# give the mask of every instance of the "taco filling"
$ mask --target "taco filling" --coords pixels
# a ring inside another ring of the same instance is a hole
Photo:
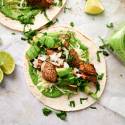
[[[63,5],[60,3],[63,1],[57,0],[0,0],[0,12],[4,14],[6,16],[14,20],[18,20],[19,21],[23,24],[34,24],[34,20],[36,15],[42,13],[44,13],[45,17],[49,20],[46,13],[46,10],[52,8],[54,6],[59,6]]]
[[[95,67],[89,60],[89,51],[87,47],[77,38],[76,37],[74,32],[70,31],[59,31],[61,32],[47,33],[42,33],[33,38],[33,40],[32,44],[26,53],[26,57],[28,61],[29,69],[29,71],[28,71],[33,83],[41,93],[42,94],[50,98],[54,98],[59,97],[63,95],[67,95],[69,97],[73,96],[81,92],[85,93],[93,97],[93,98],[97,98],[96,95],[100,88],[100,85],[98,81],[98,74]]]

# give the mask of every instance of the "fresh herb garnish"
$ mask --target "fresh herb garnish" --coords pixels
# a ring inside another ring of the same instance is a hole
[[[66,120],[67,116],[67,113],[64,111],[58,111],[50,109],[45,107],[45,108],[42,109],[43,114],[46,116],[48,116],[54,112],[58,118],[60,118],[62,120]]]
[[[99,80],[102,80],[104,76],[104,73],[103,73],[97,76],[98,81]]]
[[[67,11],[67,10],[71,11],[73,9],[69,7],[64,7],[64,13],[68,12]]]
[[[105,26],[108,28],[113,28],[114,26],[114,24],[112,22],[108,24]]]
[[[50,27],[52,24],[53,26],[56,22],[57,21],[53,22],[55,21],[50,21],[45,25],[47,28]]]
[[[32,39],[37,33],[37,31],[35,30],[31,30],[31,29],[28,31],[24,31],[23,33],[25,37],[20,39],[24,40],[28,40],[29,44],[30,43]]]
[[[61,112],[56,113],[56,116],[62,120],[66,120],[67,116],[67,113],[65,111],[61,111]]]
[[[43,108],[42,110],[44,115],[47,116],[51,114],[52,112],[52,110],[47,108]]]
[[[47,20],[50,21],[50,20],[47,14],[45,8],[43,12],[43,13]]]
[[[109,53],[105,50],[103,51],[102,52],[104,56],[109,56]]]
[[[82,104],[84,100],[87,100],[88,98],[89,97],[85,98],[80,98],[80,104]]]
[[[58,6],[62,6],[63,2],[62,0],[59,0]]]
[[[72,27],[76,26],[74,24],[74,22],[70,22],[70,26]]]
[[[100,85],[98,81],[96,84],[96,94],[99,90],[100,92]]]
[[[75,101],[70,101],[70,107],[75,107]]]
[[[97,109],[98,108],[92,106],[89,108],[93,109]]]
[[[16,33],[14,32],[10,33],[13,35],[16,35]]]
[[[98,63],[99,61],[100,63],[100,53],[101,55],[102,51],[97,51],[96,54]]]

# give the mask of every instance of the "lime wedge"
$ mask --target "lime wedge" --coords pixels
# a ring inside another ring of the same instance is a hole
[[[3,72],[0,68],[0,83],[2,83],[3,77],[4,77]]]
[[[104,8],[103,5],[102,5],[100,0],[87,0],[85,7],[85,11],[87,14],[96,15],[100,14],[100,13],[104,12]]]
[[[0,68],[2,69],[3,73],[5,73],[7,75],[11,74],[14,70],[15,66],[15,62],[13,58],[9,53],[4,51],[0,51]]]

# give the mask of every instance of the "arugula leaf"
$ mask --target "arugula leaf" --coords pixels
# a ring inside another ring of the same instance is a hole
[[[56,113],[56,116],[62,120],[66,120],[67,116],[67,113],[64,111],[60,111],[62,112]]]
[[[42,110],[44,115],[47,116],[51,114],[52,112],[53,111],[47,108],[43,108]]]

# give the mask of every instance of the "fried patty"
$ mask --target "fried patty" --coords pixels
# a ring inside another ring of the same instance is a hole
[[[49,62],[46,62],[42,70],[42,77],[46,80],[50,82],[56,82],[57,80],[57,74],[55,66]]]

